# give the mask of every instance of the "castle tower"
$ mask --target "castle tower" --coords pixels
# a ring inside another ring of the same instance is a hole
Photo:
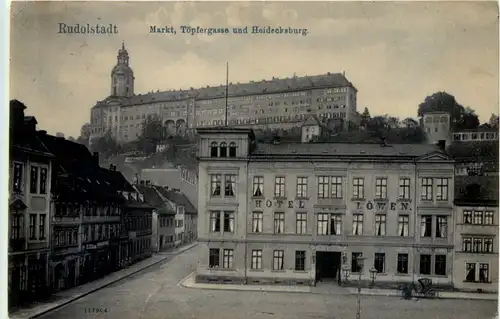
[[[134,94],[134,79],[133,71],[129,65],[129,57],[128,52],[125,48],[124,43],[122,43],[122,47],[118,52],[117,63],[114,67],[111,73],[111,91],[110,95],[120,97],[128,97]]]
[[[451,141],[451,117],[449,113],[445,112],[428,112],[423,115],[423,127],[424,127],[428,142],[432,144],[436,144],[440,140],[445,140],[448,145]]]

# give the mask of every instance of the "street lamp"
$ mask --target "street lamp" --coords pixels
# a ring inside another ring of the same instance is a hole
[[[371,283],[370,288],[374,286],[374,282],[376,278],[377,272],[379,271],[373,267],[369,270],[371,281],[372,279]]]
[[[358,287],[357,304],[357,308],[356,319],[360,319],[361,317],[361,311],[360,307],[361,299],[361,280],[363,269],[364,262],[365,258],[361,257],[358,257],[354,260],[356,260],[358,268],[359,273],[358,282]]]
[[[349,265],[345,264],[344,264],[342,268],[342,273],[345,279],[344,278],[344,283],[347,282],[348,278],[350,274],[350,272]]]

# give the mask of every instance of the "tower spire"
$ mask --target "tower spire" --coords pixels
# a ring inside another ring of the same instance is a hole
[[[124,41],[122,41],[122,50],[125,50]]]

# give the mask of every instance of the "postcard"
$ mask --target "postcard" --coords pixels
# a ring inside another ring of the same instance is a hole
[[[498,312],[498,129],[499,45],[498,4],[494,2],[367,2],[357,1],[343,2],[248,2],[16,1],[11,3],[9,93],[8,264],[6,308],[11,318],[331,318],[493,318]]]

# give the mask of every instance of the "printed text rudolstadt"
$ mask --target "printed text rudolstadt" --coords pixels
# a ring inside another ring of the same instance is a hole
[[[118,28],[116,24],[92,24],[88,23],[82,24],[78,23],[74,24],[58,23],[58,34],[70,34],[68,35],[76,34],[81,34],[86,35],[84,34],[97,35],[105,35],[118,34]]]
[[[195,35],[224,35],[228,34],[243,35],[292,35],[308,36],[308,29],[302,28],[296,28],[289,26],[284,27],[282,26],[249,26],[233,28],[220,27],[210,27],[190,26],[182,25],[177,29],[176,27],[167,25],[165,26],[149,25],[149,33],[152,34],[177,35],[178,29],[180,34]]]

